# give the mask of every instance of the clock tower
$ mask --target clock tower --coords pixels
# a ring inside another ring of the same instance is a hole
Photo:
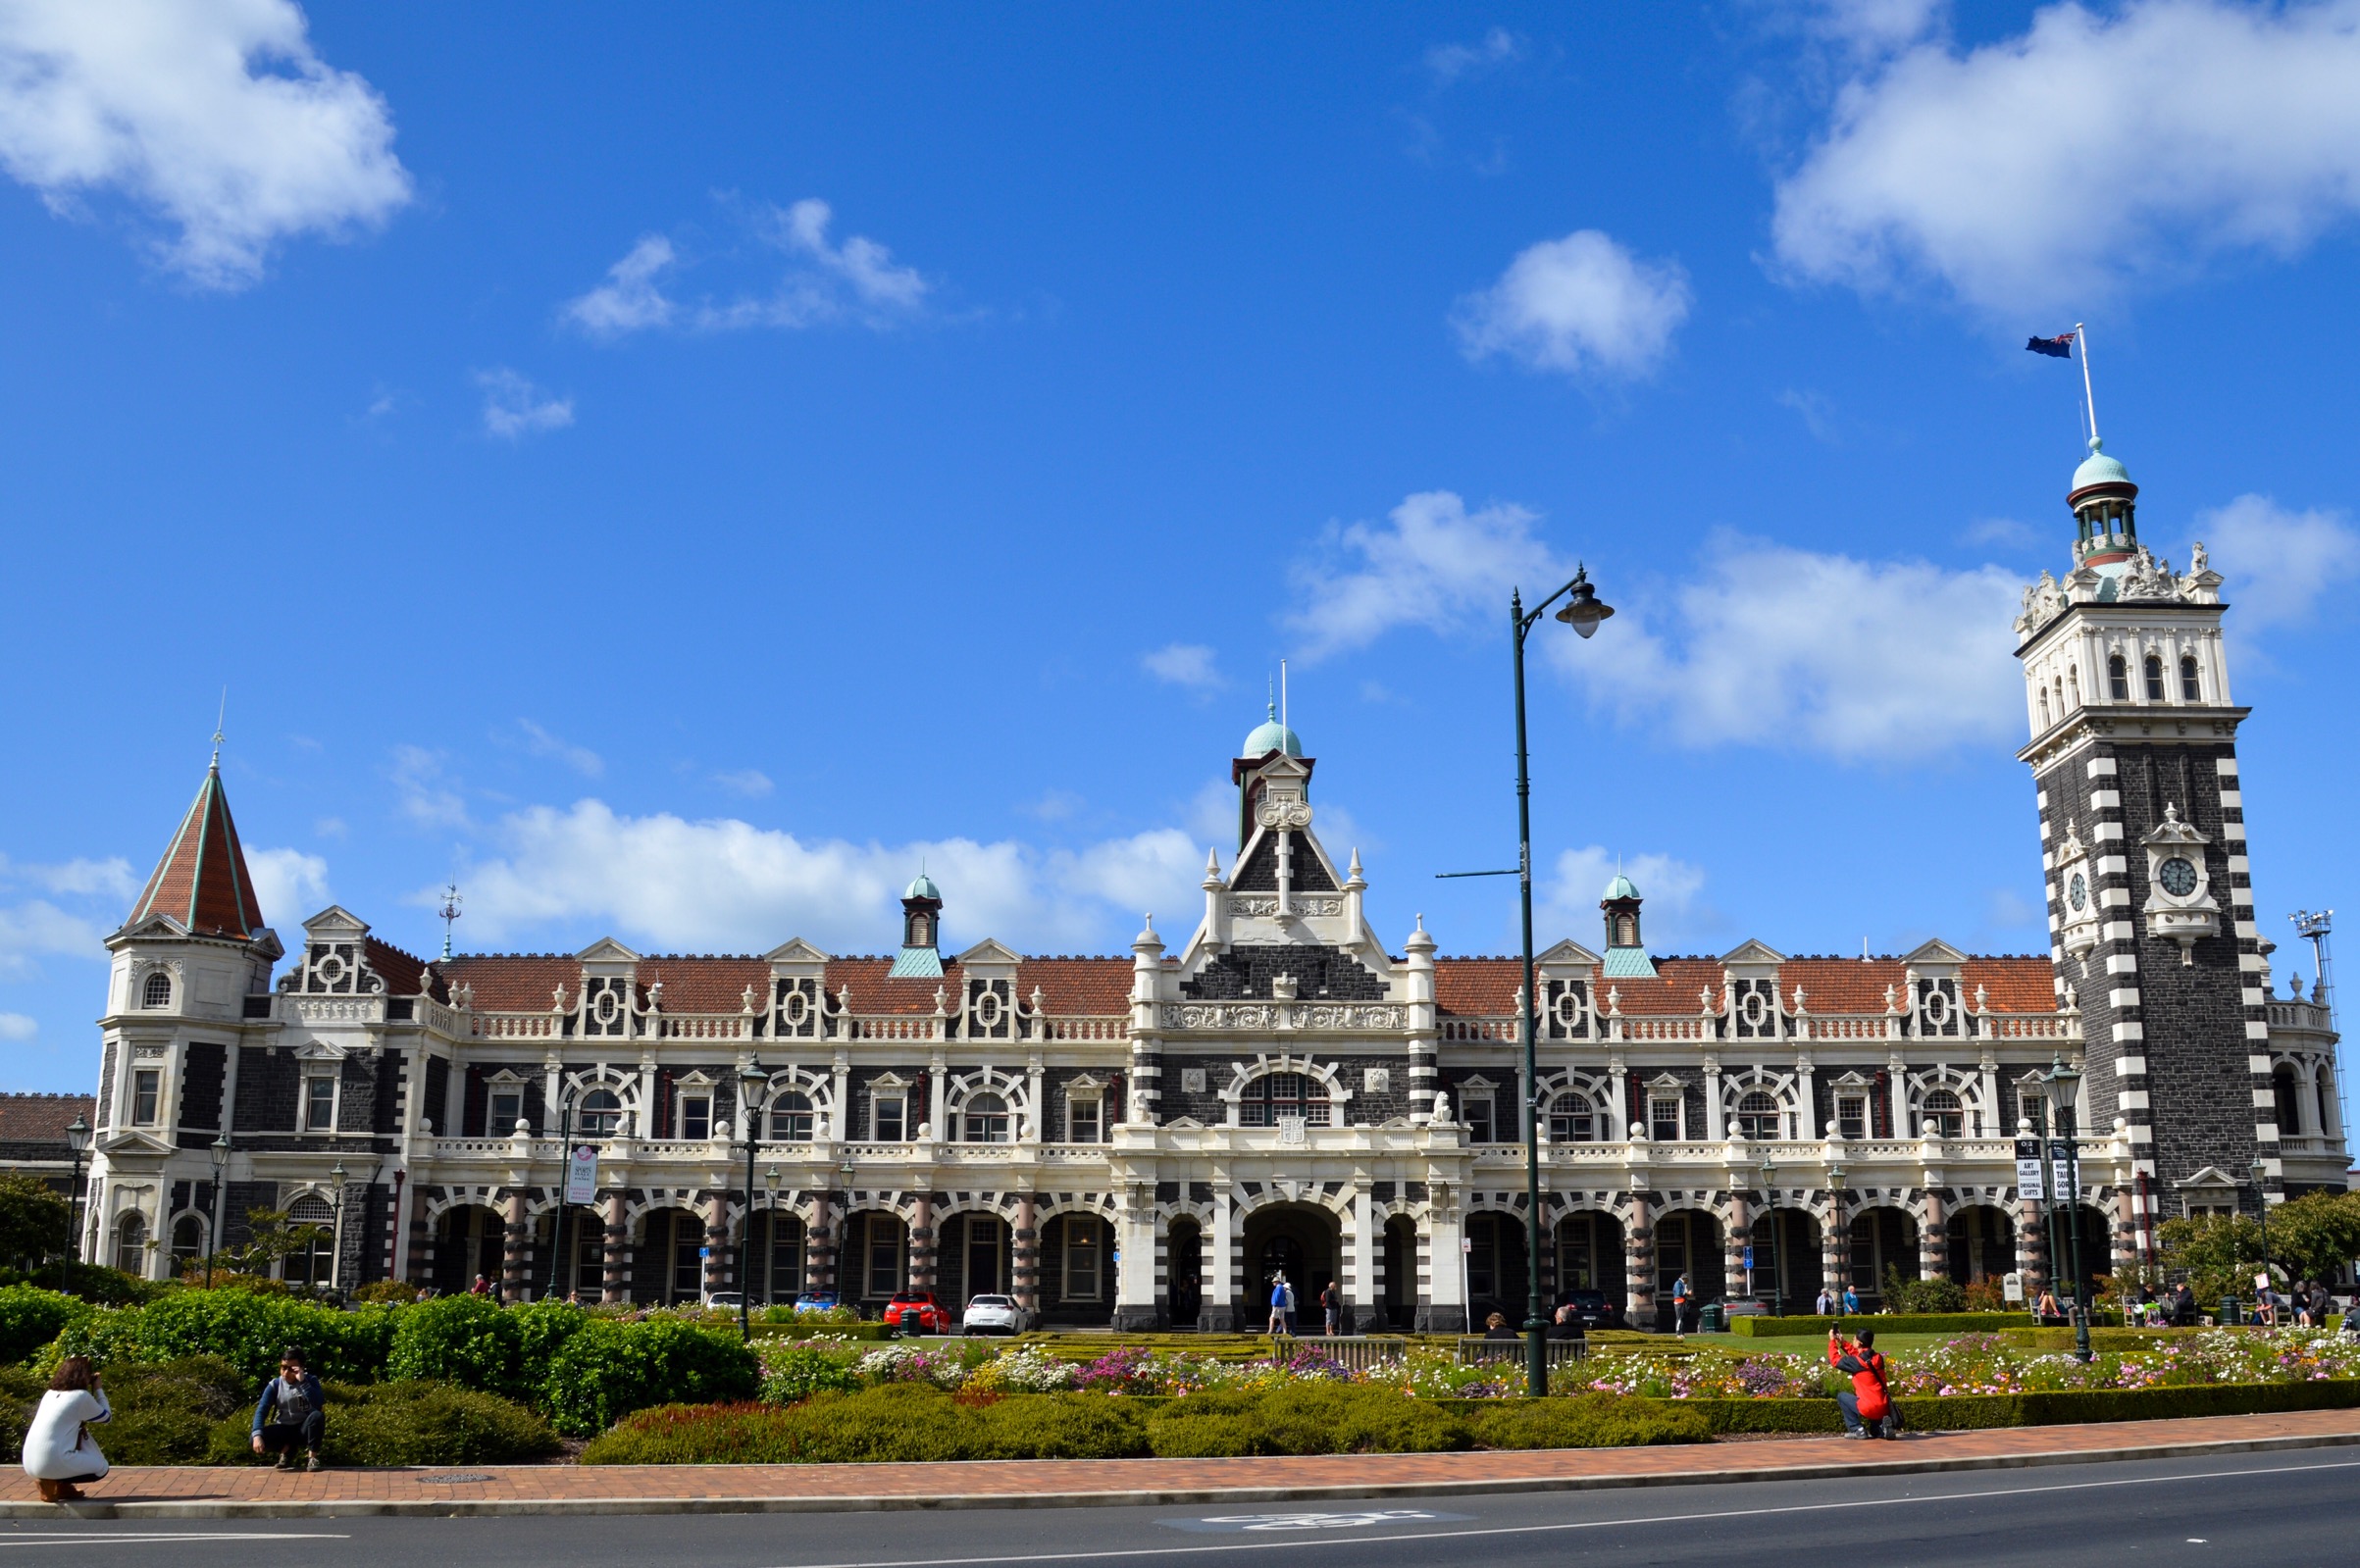
[[[2061,582],[2046,572],[2026,590],[2017,628],[2031,739],[2019,753],[2036,779],[2053,962],[2060,986],[2080,1008],[2087,1052],[2081,1131],[2103,1137],[2118,1119],[2127,1125],[2135,1180],[2114,1240],[2118,1259],[2142,1249],[2158,1221],[2186,1211],[2188,1197],[2242,1178],[2258,1155],[2272,1199],[2284,1195],[2270,1073],[2264,968],[2252,909],[2235,735],[2249,709],[2233,705],[2222,632],[2221,582],[2198,543],[2185,574],[2155,558],[2136,535],[2136,484],[2094,438],[2067,495],[2078,526],[2071,568]]]

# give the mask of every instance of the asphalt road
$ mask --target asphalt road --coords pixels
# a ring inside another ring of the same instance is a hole
[[[2360,1457],[2347,1448],[2209,1459],[2182,1459],[1926,1476],[1530,1493],[1349,1505],[968,1510],[949,1512],[219,1522],[19,1520],[0,1526],[0,1558],[169,1568],[437,1568],[497,1564],[501,1568],[642,1568],[651,1563],[727,1568],[1015,1568],[1028,1564],[1279,1568],[1420,1568],[1433,1563],[1481,1563],[1487,1568],[1559,1568],[1567,1561],[1751,1568],[1812,1561],[1853,1568],[1975,1568],[2128,1560],[2144,1567],[2351,1562]]]

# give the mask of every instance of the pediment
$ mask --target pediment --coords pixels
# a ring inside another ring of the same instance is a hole
[[[1559,966],[1583,966],[1595,968],[1600,961],[1599,956],[1570,938],[1564,938],[1536,958],[1536,967]]]
[[[356,939],[366,935],[370,928],[367,923],[339,905],[331,905],[301,924],[308,936],[320,939]]]
[[[121,1153],[154,1153],[160,1155],[173,1153],[173,1145],[158,1134],[138,1129],[128,1129],[118,1131],[103,1140],[98,1146],[111,1157]]]
[[[830,961],[831,956],[797,936],[777,946],[764,955],[766,961],[774,965],[802,964],[824,965]]]
[[[1923,970],[1938,966],[1956,966],[1964,963],[1969,955],[1937,937],[1926,941],[1904,956],[1904,963]]]
[[[295,1047],[293,1054],[298,1061],[326,1061],[340,1062],[345,1059],[346,1053],[342,1048],[320,1039],[314,1038]]]
[[[1856,1071],[1849,1071],[1830,1081],[1832,1087],[1847,1089],[1866,1089],[1874,1087],[1872,1080]]]
[[[2209,837],[2192,825],[2181,820],[2175,806],[2167,804],[2164,820],[2141,838],[2142,845],[2170,845],[2202,846],[2210,843]]]
[[[871,1090],[891,1090],[908,1087],[908,1081],[889,1071],[870,1081]]]
[[[1788,961],[1786,956],[1757,939],[1750,938],[1722,956],[1719,961],[1726,967],[1753,966],[1776,966]]]
[[[2180,1189],[2236,1190],[2243,1184],[2217,1166],[2208,1165],[2183,1178],[2177,1179],[2174,1184]]]
[[[190,931],[184,924],[170,916],[157,911],[135,925],[127,925],[116,933],[117,938],[131,937],[181,939],[190,936]]]
[[[1650,1089],[1684,1090],[1686,1086],[1676,1075],[1667,1072],[1645,1083],[1644,1087]]]
[[[956,962],[967,967],[988,966],[1012,966],[1021,962],[1022,956],[995,938],[988,937],[957,955]]]
[[[1163,1124],[1167,1128],[1179,1130],[1203,1130],[1206,1125],[1193,1117],[1184,1115],[1173,1119]]]
[[[641,956],[608,936],[574,955],[577,961],[586,965],[597,963],[610,964],[636,964]]]

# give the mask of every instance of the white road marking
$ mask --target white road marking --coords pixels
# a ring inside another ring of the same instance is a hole
[[[2140,1486],[2360,1468],[2360,1459],[2320,1464],[2280,1466],[1919,1495],[1718,1510],[1681,1514],[1380,1535],[1290,1535],[1286,1539],[1233,1543],[885,1560],[869,1559],[832,1563],[789,1564],[784,1568],[988,1568],[992,1565],[1108,1560],[1307,1548],[1324,1544],[1364,1546],[1373,1543],[1513,1536],[1756,1518],[1770,1515],[1919,1505]]]
[[[326,1533],[137,1532],[91,1532],[0,1533],[0,1546],[182,1543],[208,1542],[240,1542],[348,1540],[349,1535]]]

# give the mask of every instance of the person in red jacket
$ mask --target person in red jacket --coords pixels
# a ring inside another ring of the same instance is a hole
[[[1885,1358],[1873,1349],[1874,1330],[1861,1329],[1856,1342],[1846,1343],[1839,1330],[1830,1329],[1827,1355],[1830,1366],[1852,1379],[1852,1390],[1835,1395],[1846,1422],[1846,1439],[1866,1439],[1877,1437],[1892,1408],[1887,1388]]]

